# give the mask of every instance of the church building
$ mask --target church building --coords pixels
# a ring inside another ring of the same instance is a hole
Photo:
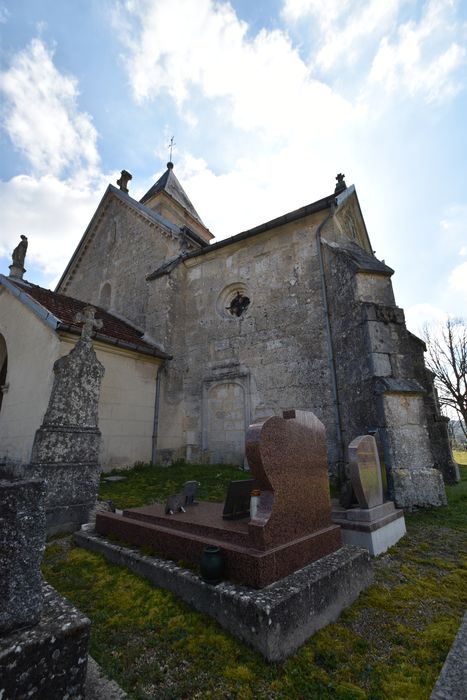
[[[348,445],[356,436],[370,432],[378,436],[391,494],[402,508],[439,503],[440,474],[448,475],[452,462],[445,419],[440,415],[431,380],[423,361],[424,343],[406,329],[403,310],[396,306],[391,281],[393,270],[374,256],[354,186],[347,187],[341,174],[334,191],[320,200],[216,243],[180,184],[170,161],[164,174],[138,202],[127,190],[131,175],[124,170],[116,188],[110,184],[53,293],[23,279],[21,261],[13,261],[10,277],[0,276],[0,398],[0,458],[26,463],[50,394],[54,362],[77,342],[80,331],[73,318],[85,305],[93,305],[104,325],[94,334],[94,346],[105,371],[99,407],[99,425],[103,438],[102,468],[130,466],[139,461],[167,464],[178,461],[245,464],[244,435],[249,425],[290,408],[312,411],[326,426],[330,472],[344,476]]]

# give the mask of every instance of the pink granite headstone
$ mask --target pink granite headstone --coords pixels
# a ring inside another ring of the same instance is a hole
[[[361,508],[371,508],[383,504],[383,490],[380,464],[376,441],[374,437],[370,435],[356,437],[349,445],[349,471],[351,482]]]
[[[331,525],[331,513],[328,474],[327,455],[324,426],[313,413],[299,410],[283,411],[283,417],[275,416],[249,427],[246,438],[246,455],[257,486],[261,493],[260,502],[256,516],[249,524],[250,537],[258,548],[286,543]]]

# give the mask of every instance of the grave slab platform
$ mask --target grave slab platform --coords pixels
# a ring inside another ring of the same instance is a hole
[[[187,509],[186,513],[178,513],[173,516],[165,515],[163,506],[158,504],[123,511],[123,515],[105,512],[96,515],[96,531],[101,535],[115,538],[132,545],[149,547],[161,556],[176,560],[185,560],[195,565],[199,564],[204,547],[213,545],[221,547],[224,555],[226,578],[256,588],[262,588],[284,577],[321,557],[339,549],[342,544],[340,527],[330,522],[324,527],[286,542],[260,549],[253,546],[249,534],[250,523],[249,518],[237,521],[222,520],[222,503],[200,503]]]
[[[144,577],[157,586],[171,591],[197,610],[209,614],[228,631],[255,649],[271,662],[284,660],[304,643],[314,632],[337,619],[342,610],[351,604],[365,588],[371,584],[373,576],[368,551],[346,545],[280,580],[259,590],[225,581],[216,586],[207,585],[195,572],[179,567],[175,562],[144,555],[135,549],[112,542],[94,532],[81,530],[73,535],[77,544],[91,551],[103,554],[110,562],[128,567],[133,572]]]

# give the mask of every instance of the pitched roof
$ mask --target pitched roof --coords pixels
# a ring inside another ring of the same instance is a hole
[[[162,191],[166,192],[195,218],[200,224],[204,226],[204,224],[174,173],[173,170],[173,163],[169,162],[167,165],[167,169],[164,173],[140,200],[140,203],[143,204],[150,200],[153,196]]]
[[[89,303],[41,287],[24,281],[19,282],[9,277],[1,276],[1,282],[20,298],[27,303],[29,298],[32,302],[28,304],[34,311],[47,320],[52,327],[80,335],[82,325],[75,323],[75,316],[86,307]],[[165,353],[153,343],[143,340],[143,332],[139,330],[127,322],[106,311],[100,307],[93,305],[96,309],[96,318],[102,320],[103,324],[102,328],[93,333],[93,338],[102,342],[150,355],[164,359],[171,359],[171,356]]]
[[[355,270],[359,272],[374,272],[389,276],[394,275],[394,270],[373,255],[364,250],[357,244],[350,242],[345,245],[336,246],[332,246],[333,250],[338,253],[347,256],[351,261]]]

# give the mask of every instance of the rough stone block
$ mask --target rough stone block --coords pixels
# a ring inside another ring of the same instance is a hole
[[[390,357],[387,353],[371,353],[372,372],[373,376],[380,377],[386,376],[390,376],[392,372]]]
[[[446,505],[447,501],[445,489],[442,475],[437,469],[393,469],[392,474],[395,502],[398,507],[410,510],[419,507],[428,507]]]
[[[31,459],[32,463],[83,463],[98,462],[101,440],[101,434],[99,430],[94,428],[67,427],[55,426],[42,426],[36,433]]]
[[[44,584],[44,605],[42,615],[38,624],[27,629],[15,630],[0,638],[0,698],[11,700],[24,700],[28,698],[36,700],[50,700],[55,699],[84,700],[84,687],[86,675],[87,653],[89,639],[90,621],[52,588]]]
[[[37,622],[41,613],[43,600],[40,567],[45,541],[45,525],[44,504],[45,488],[44,483],[38,480],[22,480],[14,481],[0,480],[0,487],[0,606],[0,633]]]

